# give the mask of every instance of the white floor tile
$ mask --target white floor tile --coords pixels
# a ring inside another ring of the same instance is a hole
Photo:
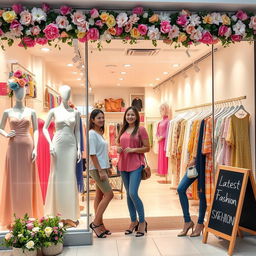
[[[65,247],[62,253],[58,255],[61,256],[76,256],[77,254],[77,247]]]

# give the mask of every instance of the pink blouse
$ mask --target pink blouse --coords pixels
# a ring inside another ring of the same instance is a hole
[[[140,167],[140,166],[145,165],[144,157],[144,153],[125,153],[124,151],[127,147],[134,148],[138,148],[142,147],[142,140],[148,139],[148,135],[146,130],[145,128],[141,126],[135,136],[131,136],[131,134],[124,132],[120,138],[120,146],[122,147],[123,151],[120,153],[118,165],[118,170],[121,171],[125,171],[129,172],[134,171]]]

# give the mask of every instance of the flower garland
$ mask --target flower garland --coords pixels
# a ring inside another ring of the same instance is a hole
[[[168,44],[173,44],[177,47],[182,46],[189,47],[189,45],[201,43],[208,44],[214,44],[220,42],[225,46],[233,42],[237,42],[243,40],[252,40],[256,38],[256,15],[251,13],[240,10],[235,13],[206,12],[194,13],[184,10],[178,13],[145,11],[142,7],[136,7],[130,12],[99,11],[95,8],[89,11],[76,10],[66,5],[62,6],[57,10],[51,9],[49,5],[44,3],[40,9],[36,7],[29,9],[19,4],[14,4],[10,9],[0,9],[0,40],[7,41],[9,46],[13,44],[15,39],[20,39],[19,46],[27,48],[35,46],[37,44],[42,45],[55,43],[55,47],[59,46],[59,42],[72,44],[73,39],[77,39],[81,42],[92,41],[97,41],[100,49],[102,41],[111,42],[112,39],[120,38],[133,44],[139,39],[151,40],[155,46],[158,40],[162,40]]]

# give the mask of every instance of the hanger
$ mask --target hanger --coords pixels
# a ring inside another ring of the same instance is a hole
[[[234,114],[235,114],[235,116],[241,119],[247,116],[248,114],[249,116],[249,112],[247,112],[242,104],[241,100],[240,102],[239,100],[240,105]]]

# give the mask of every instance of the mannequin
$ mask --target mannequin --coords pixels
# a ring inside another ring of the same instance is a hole
[[[71,95],[71,87],[64,85],[60,87],[59,92],[63,102],[58,107],[51,109],[46,120],[43,128],[43,132],[50,146],[50,152],[52,160],[51,163],[51,168],[46,196],[45,207],[45,215],[56,215],[59,213],[66,222],[72,226],[77,226],[79,217],[80,217],[78,191],[76,177],[76,162],[80,162],[81,158],[80,141],[80,133],[79,129],[80,123],[80,116],[78,111],[70,107],[68,103]],[[48,129],[52,119],[54,119],[56,131],[52,140],[51,138]]]
[[[0,126],[0,134],[9,139],[8,149],[7,149],[5,170],[2,189],[0,196],[1,197],[0,206],[0,222],[2,226],[10,225],[13,219],[13,215],[16,214],[16,217],[22,217],[27,213],[29,217],[40,218],[43,216],[43,204],[39,180],[38,173],[36,169],[35,162],[37,156],[38,134],[37,116],[34,110],[24,106],[24,100],[26,93],[26,87],[18,87],[14,91],[14,95],[16,99],[16,103],[14,107],[4,111]],[[12,130],[8,132],[4,130],[8,119]],[[30,134],[30,124],[32,122],[34,141]]]
[[[158,145],[158,174],[167,178],[168,168],[168,159],[166,156],[165,147],[165,143],[167,132],[168,124],[169,120],[168,117],[169,111],[169,107],[167,103],[163,103],[165,104],[161,104],[160,109],[160,113],[162,117],[162,120],[158,123],[157,132],[156,137],[157,135]],[[168,183],[167,180],[165,181],[159,181],[159,183]]]

